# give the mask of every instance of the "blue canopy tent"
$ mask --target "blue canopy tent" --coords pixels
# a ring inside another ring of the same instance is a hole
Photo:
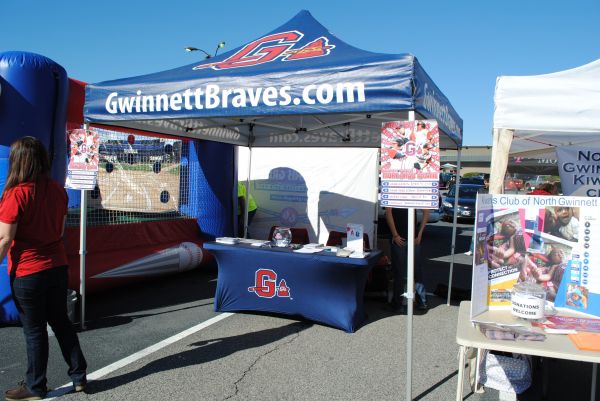
[[[249,147],[380,147],[380,131],[383,122],[399,120],[435,119],[440,127],[440,149],[460,149],[462,142],[462,120],[413,55],[407,54],[382,54],[361,50],[344,43],[313,18],[309,11],[301,11],[288,22],[265,35],[217,57],[163,72],[87,85],[84,118],[88,124],[124,127],[169,135],[214,141]],[[409,275],[409,296],[413,293],[411,276]],[[413,331],[409,328],[409,351]],[[412,321],[412,302],[408,312]]]
[[[442,148],[458,148],[462,142],[462,121],[449,102],[429,77],[414,56],[409,54],[393,55],[369,52],[352,47],[333,35],[306,11],[302,11],[287,23],[256,40],[216,57],[168,71],[87,85],[84,117],[87,122],[126,127],[173,135],[255,147],[312,146],[379,147],[381,122],[408,119],[408,111],[416,111],[415,118],[436,119],[443,134],[440,139]]]

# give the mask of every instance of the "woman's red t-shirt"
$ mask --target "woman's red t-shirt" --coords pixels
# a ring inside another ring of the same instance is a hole
[[[34,183],[22,183],[6,191],[0,203],[0,221],[9,224],[17,224],[16,234],[8,255],[9,272],[15,267],[16,277],[26,276],[57,266],[67,265],[67,259],[64,245],[62,241],[62,234],[64,219],[67,213],[68,199],[66,192],[59,184],[50,179],[41,179]]]

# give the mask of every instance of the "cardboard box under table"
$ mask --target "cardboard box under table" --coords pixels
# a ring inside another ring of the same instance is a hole
[[[218,278],[215,302],[215,311],[257,311],[295,315],[341,329],[347,332],[354,332],[364,320],[366,316],[363,303],[364,291],[369,272],[381,256],[381,251],[373,251],[363,258],[336,257],[333,252],[322,252],[310,254],[297,253],[288,248],[277,248],[257,247],[245,244],[230,245],[213,242],[206,242],[203,247],[214,254],[218,264]]]

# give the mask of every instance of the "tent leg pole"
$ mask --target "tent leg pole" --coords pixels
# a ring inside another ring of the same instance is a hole
[[[455,253],[456,228],[457,220],[457,216],[456,212],[458,205],[458,197],[460,185],[461,156],[461,149],[460,146],[457,150],[457,177],[455,187],[456,185],[455,193],[453,213],[453,226],[452,230],[451,253],[451,260],[450,264],[448,284],[447,299],[447,305],[450,306],[452,284],[453,280],[453,272]]]
[[[413,328],[414,286],[414,261],[415,217],[415,208],[408,208],[407,213],[408,213],[407,248],[407,279],[406,286],[407,290],[405,294],[407,301],[407,330],[406,351],[407,355],[406,366],[406,401],[412,401],[412,357]],[[415,121],[415,112],[411,109],[408,116],[409,121]]]
[[[253,130],[255,125],[250,123],[249,128],[250,135],[248,147],[249,151],[248,166],[248,170],[246,182],[245,210],[244,221],[243,237],[247,239],[248,233],[248,221],[249,213],[248,209],[249,205],[250,189],[251,165],[252,165],[252,143],[254,139]]]
[[[86,240],[87,218],[87,197],[86,190],[80,190],[80,248],[79,252],[80,256],[80,294],[81,298],[80,313],[80,327],[82,330],[86,330],[85,323],[86,299]],[[84,130],[88,131],[88,124],[84,124]]]
[[[415,208],[408,208],[408,227],[407,250],[407,290],[405,296],[407,300],[407,341],[406,343],[407,351],[406,372],[407,370],[406,387],[406,401],[412,401],[412,343],[413,335],[414,281],[414,250],[415,228]]]
[[[380,206],[379,197],[375,198],[374,219],[374,224],[373,231],[371,239],[372,242],[371,249],[376,250],[378,249],[378,234],[379,214],[379,210]],[[379,164],[375,169],[376,178],[376,182],[380,182],[379,179],[380,175],[379,168]],[[377,155],[377,160],[381,160],[380,150],[378,150]],[[375,188],[376,193],[379,193],[379,185]]]
[[[249,206],[250,188],[251,162],[252,162],[252,147],[249,147],[248,173],[246,181],[246,188],[245,207],[244,224],[243,237],[247,239],[248,231],[248,221],[249,213],[248,208]]]

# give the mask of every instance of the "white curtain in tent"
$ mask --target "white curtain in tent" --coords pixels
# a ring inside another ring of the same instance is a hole
[[[378,167],[377,149],[359,148],[257,148],[252,150],[252,158],[250,175],[250,192],[257,202],[259,208],[248,231],[253,238],[266,239],[272,226],[291,226],[307,228],[311,242],[326,243],[330,231],[345,231],[347,223],[364,224],[364,232],[368,234],[371,247],[375,246],[374,220],[377,201]],[[248,148],[240,148],[238,152],[238,180],[245,182],[248,175],[248,160],[250,153]]]

